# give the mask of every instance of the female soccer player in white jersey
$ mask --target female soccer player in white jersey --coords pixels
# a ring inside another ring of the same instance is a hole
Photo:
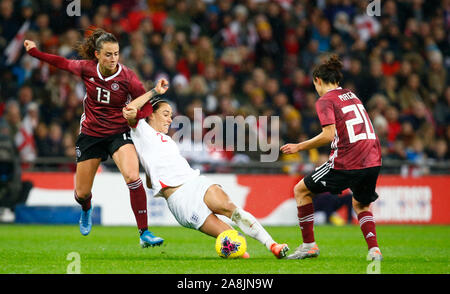
[[[170,210],[176,219],[182,226],[198,230],[208,235],[216,237],[222,232],[231,228],[231,226],[219,219],[216,214],[223,215],[235,222],[243,232],[262,243],[278,258],[284,258],[289,249],[287,245],[276,243],[254,216],[235,205],[221,187],[205,176],[201,175],[199,171],[192,169],[184,157],[182,157],[176,143],[167,135],[172,119],[172,109],[169,103],[163,100],[158,100],[147,103],[149,97],[143,97],[133,101],[123,109],[123,114],[132,128],[130,133],[138,154],[141,163],[146,171],[148,192],[155,196],[160,196],[166,199]],[[148,123],[143,119],[137,121],[136,117],[145,117],[149,114]]]

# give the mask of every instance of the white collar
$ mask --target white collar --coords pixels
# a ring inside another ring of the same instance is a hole
[[[112,75],[106,78],[103,78],[103,77],[100,72],[99,67],[99,63],[97,63],[97,72],[98,76],[101,80],[108,81],[114,78],[119,75],[122,69],[122,67],[120,63],[118,63],[118,67],[119,67],[115,74]]]
[[[338,88],[331,89],[327,91],[327,93],[334,90],[339,90],[343,88],[341,87],[336,87]]]

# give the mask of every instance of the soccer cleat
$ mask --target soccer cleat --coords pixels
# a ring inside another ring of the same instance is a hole
[[[241,257],[241,258],[246,259],[250,258],[250,256],[248,252],[245,252]]]
[[[286,254],[289,249],[288,245],[287,244],[283,244],[273,243],[270,249],[275,256],[276,257],[279,259],[286,257]]]
[[[376,261],[380,261],[384,259],[383,258],[380,249],[378,247],[374,247],[370,249],[368,253],[368,260]]]
[[[315,257],[319,256],[320,252],[319,248],[318,248],[317,244],[311,245],[306,245],[303,243],[298,247],[297,247],[294,253],[286,257],[288,258],[285,259],[302,259]]]
[[[92,205],[90,209],[86,211],[82,210],[79,222],[80,228],[80,233],[84,236],[88,235],[90,232],[92,228],[92,214],[93,208]]]
[[[140,244],[142,248],[146,248],[150,246],[152,247],[156,246],[160,246],[164,241],[163,239],[154,235],[153,234],[153,233],[147,230],[140,236]]]

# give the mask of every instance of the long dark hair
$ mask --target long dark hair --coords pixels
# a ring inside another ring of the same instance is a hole
[[[153,110],[153,112],[155,112],[159,109],[161,105],[165,103],[166,104],[170,105],[170,103],[166,100],[162,98],[158,99],[156,99],[151,102]]]
[[[104,42],[118,43],[117,38],[112,34],[107,32],[102,29],[88,29],[92,33],[82,41],[77,43],[75,48],[79,54],[83,59],[92,60],[96,60],[95,51],[99,51],[102,49]]]
[[[333,53],[325,62],[321,64],[316,66],[313,71],[313,79],[315,80],[316,77],[321,79],[324,82],[330,84],[339,84],[343,77],[343,75],[341,71],[343,66],[342,63],[337,55]]]

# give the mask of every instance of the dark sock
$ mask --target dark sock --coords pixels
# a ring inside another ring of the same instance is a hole
[[[375,222],[372,213],[368,211],[364,211],[358,214],[358,219],[362,233],[367,243],[368,247],[369,250],[374,247],[378,247],[377,239],[376,235]]]
[[[76,192],[77,191],[74,191],[74,195],[76,202],[80,204],[82,208],[83,211],[88,211],[91,207],[91,203],[92,193],[91,193],[85,198],[79,198]]]
[[[305,243],[312,243],[315,241],[314,236],[314,207],[312,203],[310,203],[305,205],[297,207],[298,211],[298,215],[299,225],[301,229],[303,241]]]
[[[139,233],[142,234],[148,228],[147,207],[147,202],[146,193],[142,183],[142,181],[139,177],[139,179],[133,182],[127,184],[130,192],[130,198],[131,206],[135,216]]]

